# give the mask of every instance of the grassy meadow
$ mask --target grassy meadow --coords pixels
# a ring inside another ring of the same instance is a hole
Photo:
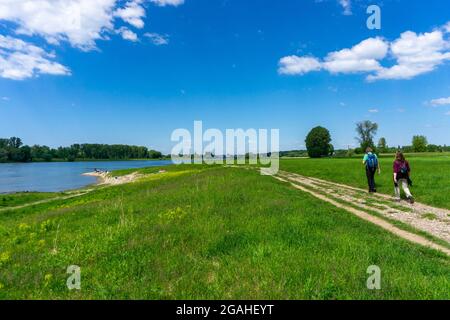
[[[0,211],[0,299],[377,299],[450,299],[450,259],[443,254],[405,241],[344,211],[301,192],[286,184],[252,170],[214,166],[183,165],[166,167],[167,172],[150,175],[140,182],[97,189],[83,196],[64,200],[57,200],[15,210]],[[364,187],[364,180],[358,181],[360,167],[357,160],[305,160],[282,160],[282,169],[313,175]],[[428,198],[420,190],[419,168],[442,170],[441,159],[420,161],[411,159],[412,170],[417,170],[417,189],[413,189],[421,200],[448,206],[444,198],[437,194]],[[378,264],[382,271],[381,291],[366,289],[367,267]],[[66,286],[68,265],[78,265],[81,269],[81,290],[69,291]],[[335,161],[338,167],[354,170],[353,180],[341,170],[337,176],[327,177],[327,161]],[[380,179],[380,191],[389,192],[388,177]],[[138,171],[146,173],[157,173],[158,167]],[[429,179],[427,183],[434,187],[435,181]],[[387,175],[387,159],[383,163]],[[449,176],[440,172],[441,179]],[[122,170],[118,175],[131,172]]]
[[[17,206],[32,202],[41,201],[50,199],[67,194],[62,192],[60,193],[29,192],[27,193],[0,194],[0,209],[9,207],[13,206]]]
[[[444,208],[450,209],[450,153],[445,153],[441,154],[430,154],[406,155],[411,167],[411,177],[413,181],[413,186],[411,190],[417,201],[434,206]],[[367,181],[361,155],[359,158],[337,158],[311,159],[307,158],[301,159],[281,159],[280,169],[296,173],[307,176],[315,177],[362,188],[367,188]],[[376,174],[377,191],[383,193],[393,195],[394,191],[393,180],[393,168],[394,155],[380,156],[381,175]]]

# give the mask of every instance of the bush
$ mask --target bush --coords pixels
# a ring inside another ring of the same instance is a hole
[[[429,144],[427,147],[427,152],[442,152],[442,148],[439,146],[433,144]]]
[[[325,128],[319,126],[312,129],[307,136],[305,141],[308,154],[311,158],[319,158],[325,156],[329,156],[333,153],[334,149],[330,143],[331,141],[331,137],[329,131]]]
[[[426,152],[427,150],[427,144],[428,146],[427,138],[424,136],[418,135],[413,137],[412,144],[415,153],[416,152]]]

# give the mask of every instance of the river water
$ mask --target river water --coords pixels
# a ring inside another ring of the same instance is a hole
[[[34,163],[0,163],[0,193],[8,193],[24,191],[55,192],[79,188],[92,184],[96,182],[96,178],[82,175],[84,173],[91,172],[96,169],[109,171],[121,169],[150,167],[153,166],[162,166],[172,164],[170,160],[153,161],[139,160],[134,161],[106,161],[84,162],[56,162]]]

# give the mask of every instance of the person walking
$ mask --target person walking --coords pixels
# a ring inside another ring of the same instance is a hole
[[[404,154],[402,152],[398,151],[396,154],[395,160],[393,166],[394,184],[395,196],[397,201],[401,201],[401,196],[400,185],[401,185],[409,202],[412,204],[414,203],[414,199],[408,186],[413,184],[410,178],[410,173],[411,171],[409,163],[405,158]]]
[[[380,175],[381,173],[381,168],[378,159],[378,157],[373,153],[373,149],[369,146],[366,150],[366,154],[364,155],[363,162],[364,166],[365,164],[367,180],[368,180],[369,193],[373,193],[377,192],[376,188],[375,179],[375,174],[377,170]]]

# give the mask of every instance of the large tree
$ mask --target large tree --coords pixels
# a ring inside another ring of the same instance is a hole
[[[319,126],[312,129],[307,136],[305,142],[306,142],[306,146],[308,153],[311,158],[318,158],[331,155],[334,149],[332,145],[330,144],[331,140],[331,136],[329,131],[325,128]]]
[[[417,135],[413,137],[412,141],[412,145],[414,152],[426,152],[427,150],[427,146],[428,144],[427,139],[425,136],[419,135]]]
[[[363,121],[356,124],[356,131],[358,135],[356,138],[360,144],[362,151],[365,151],[367,147],[370,147],[374,149],[375,147],[373,140],[377,132],[378,128],[378,124],[372,122],[368,120],[364,121]]]

